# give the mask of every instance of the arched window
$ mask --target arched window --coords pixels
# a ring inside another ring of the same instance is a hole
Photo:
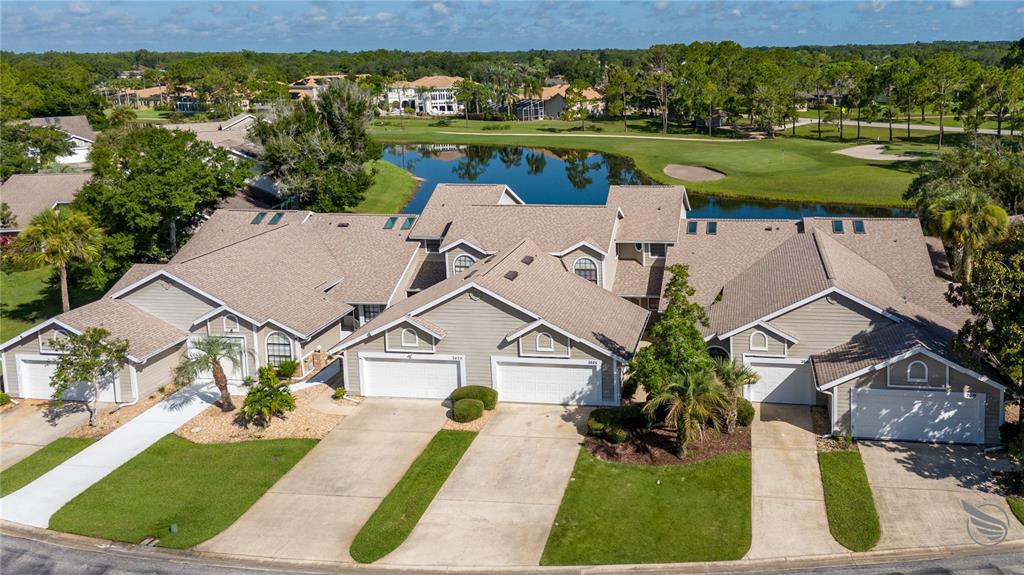
[[[401,337],[402,346],[407,347],[418,347],[419,343],[419,339],[417,334],[415,330],[409,328],[405,328],[402,332]]]
[[[267,336],[266,347],[268,363],[276,367],[280,362],[293,359],[292,346],[291,339],[286,335],[280,332],[273,332]]]
[[[223,317],[223,331],[227,333],[239,332],[239,322],[237,317],[233,315],[229,314]]]
[[[453,275],[457,275],[463,272],[474,264],[475,260],[471,256],[463,254],[456,257],[453,263]]]
[[[928,384],[928,365],[921,361],[912,361],[907,368],[907,382],[911,384]]]
[[[749,346],[749,350],[760,351],[768,351],[768,338],[766,334],[760,331],[756,331],[750,335]]]
[[[554,343],[553,338],[549,333],[543,332],[545,333],[539,333],[536,338],[536,351],[554,351]]]
[[[577,259],[573,268],[576,275],[596,284],[598,281],[598,273],[596,263],[591,259],[587,257],[582,257]]]

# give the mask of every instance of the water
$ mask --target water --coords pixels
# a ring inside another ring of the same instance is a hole
[[[560,204],[604,204],[610,184],[651,184],[656,183],[637,169],[630,158],[586,151],[548,148],[502,147],[470,145],[397,145],[385,147],[383,159],[404,168],[423,180],[418,190],[403,211],[407,213],[420,213],[438,183],[457,183],[506,184],[527,203]],[[756,219],[793,219],[809,216],[906,216],[905,211],[897,208],[872,208],[844,205],[745,200],[693,194],[690,198],[691,209],[688,214],[695,217]]]

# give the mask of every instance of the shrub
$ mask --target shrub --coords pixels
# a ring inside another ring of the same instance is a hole
[[[298,362],[294,360],[284,360],[279,363],[277,367],[276,372],[278,378],[287,379],[291,378],[294,375],[298,368]]]
[[[0,391],[0,406],[9,404],[12,400],[10,396],[10,395],[5,392]]]
[[[486,410],[493,410],[497,405],[498,395],[496,390],[489,387],[477,385],[471,385],[456,389],[452,392],[450,397],[452,402],[455,403],[463,399],[475,399],[480,401]]]
[[[283,416],[284,413],[295,409],[295,398],[286,384],[278,381],[275,371],[272,367],[264,366],[259,369],[259,381],[249,389],[242,406],[239,416],[246,424],[253,423],[260,427],[267,427],[274,416]]]
[[[609,427],[615,426],[627,430],[635,430],[649,427],[650,423],[639,405],[628,405],[617,407],[594,409],[588,418],[587,426],[592,435],[602,436]]]
[[[345,397],[346,393],[347,393],[346,388],[342,387],[337,387],[332,394],[332,398],[336,400],[340,400]]]
[[[753,421],[755,416],[755,411],[753,406],[750,401],[749,401],[744,398],[737,398],[737,425],[744,427],[750,426]]]
[[[453,408],[453,418],[456,422],[463,423],[469,422],[478,419],[482,414],[484,410],[484,406],[483,402],[477,399],[469,398],[464,398],[455,402]]]
[[[484,131],[489,131],[510,130],[512,127],[508,124],[498,124],[496,125],[486,125],[481,128]]]
[[[628,431],[617,425],[611,425],[604,430],[604,438],[608,441],[614,444],[619,444],[625,442],[628,437]]]

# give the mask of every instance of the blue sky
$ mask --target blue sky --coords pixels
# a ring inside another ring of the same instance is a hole
[[[643,48],[650,44],[730,39],[747,46],[862,43],[898,43],[940,40],[1012,40],[1024,35],[1024,1],[939,0],[925,1],[847,1],[783,2],[733,1],[689,2],[665,0],[642,2],[523,0],[443,0],[320,2],[195,1],[191,2],[136,1],[89,2],[84,0],[20,2],[0,1],[0,49],[18,51],[115,51],[135,49],[201,51],[250,49],[259,51],[358,50],[385,48],[412,50],[494,50],[622,47]]]

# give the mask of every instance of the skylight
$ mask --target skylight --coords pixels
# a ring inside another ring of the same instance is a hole
[[[688,221],[687,224],[687,234],[693,235],[697,234],[698,230],[698,222],[694,221]]]
[[[389,217],[386,221],[384,225],[384,229],[392,229],[396,223],[397,221],[397,217]]]
[[[713,221],[709,221],[706,225],[706,234],[711,235],[716,235],[717,231],[717,222]]]
[[[866,233],[865,224],[863,220],[854,220],[853,223],[854,234],[862,234]]]
[[[266,212],[260,212],[249,222],[253,225],[260,224],[267,214]]]
[[[401,226],[402,231],[403,230],[407,230],[411,228],[415,220],[415,218],[411,217],[407,217],[403,222]]]
[[[269,225],[275,225],[285,216],[284,212],[276,212],[271,218],[268,222]]]
[[[844,226],[842,220],[832,220],[832,229],[833,233],[840,234],[844,234]]]

